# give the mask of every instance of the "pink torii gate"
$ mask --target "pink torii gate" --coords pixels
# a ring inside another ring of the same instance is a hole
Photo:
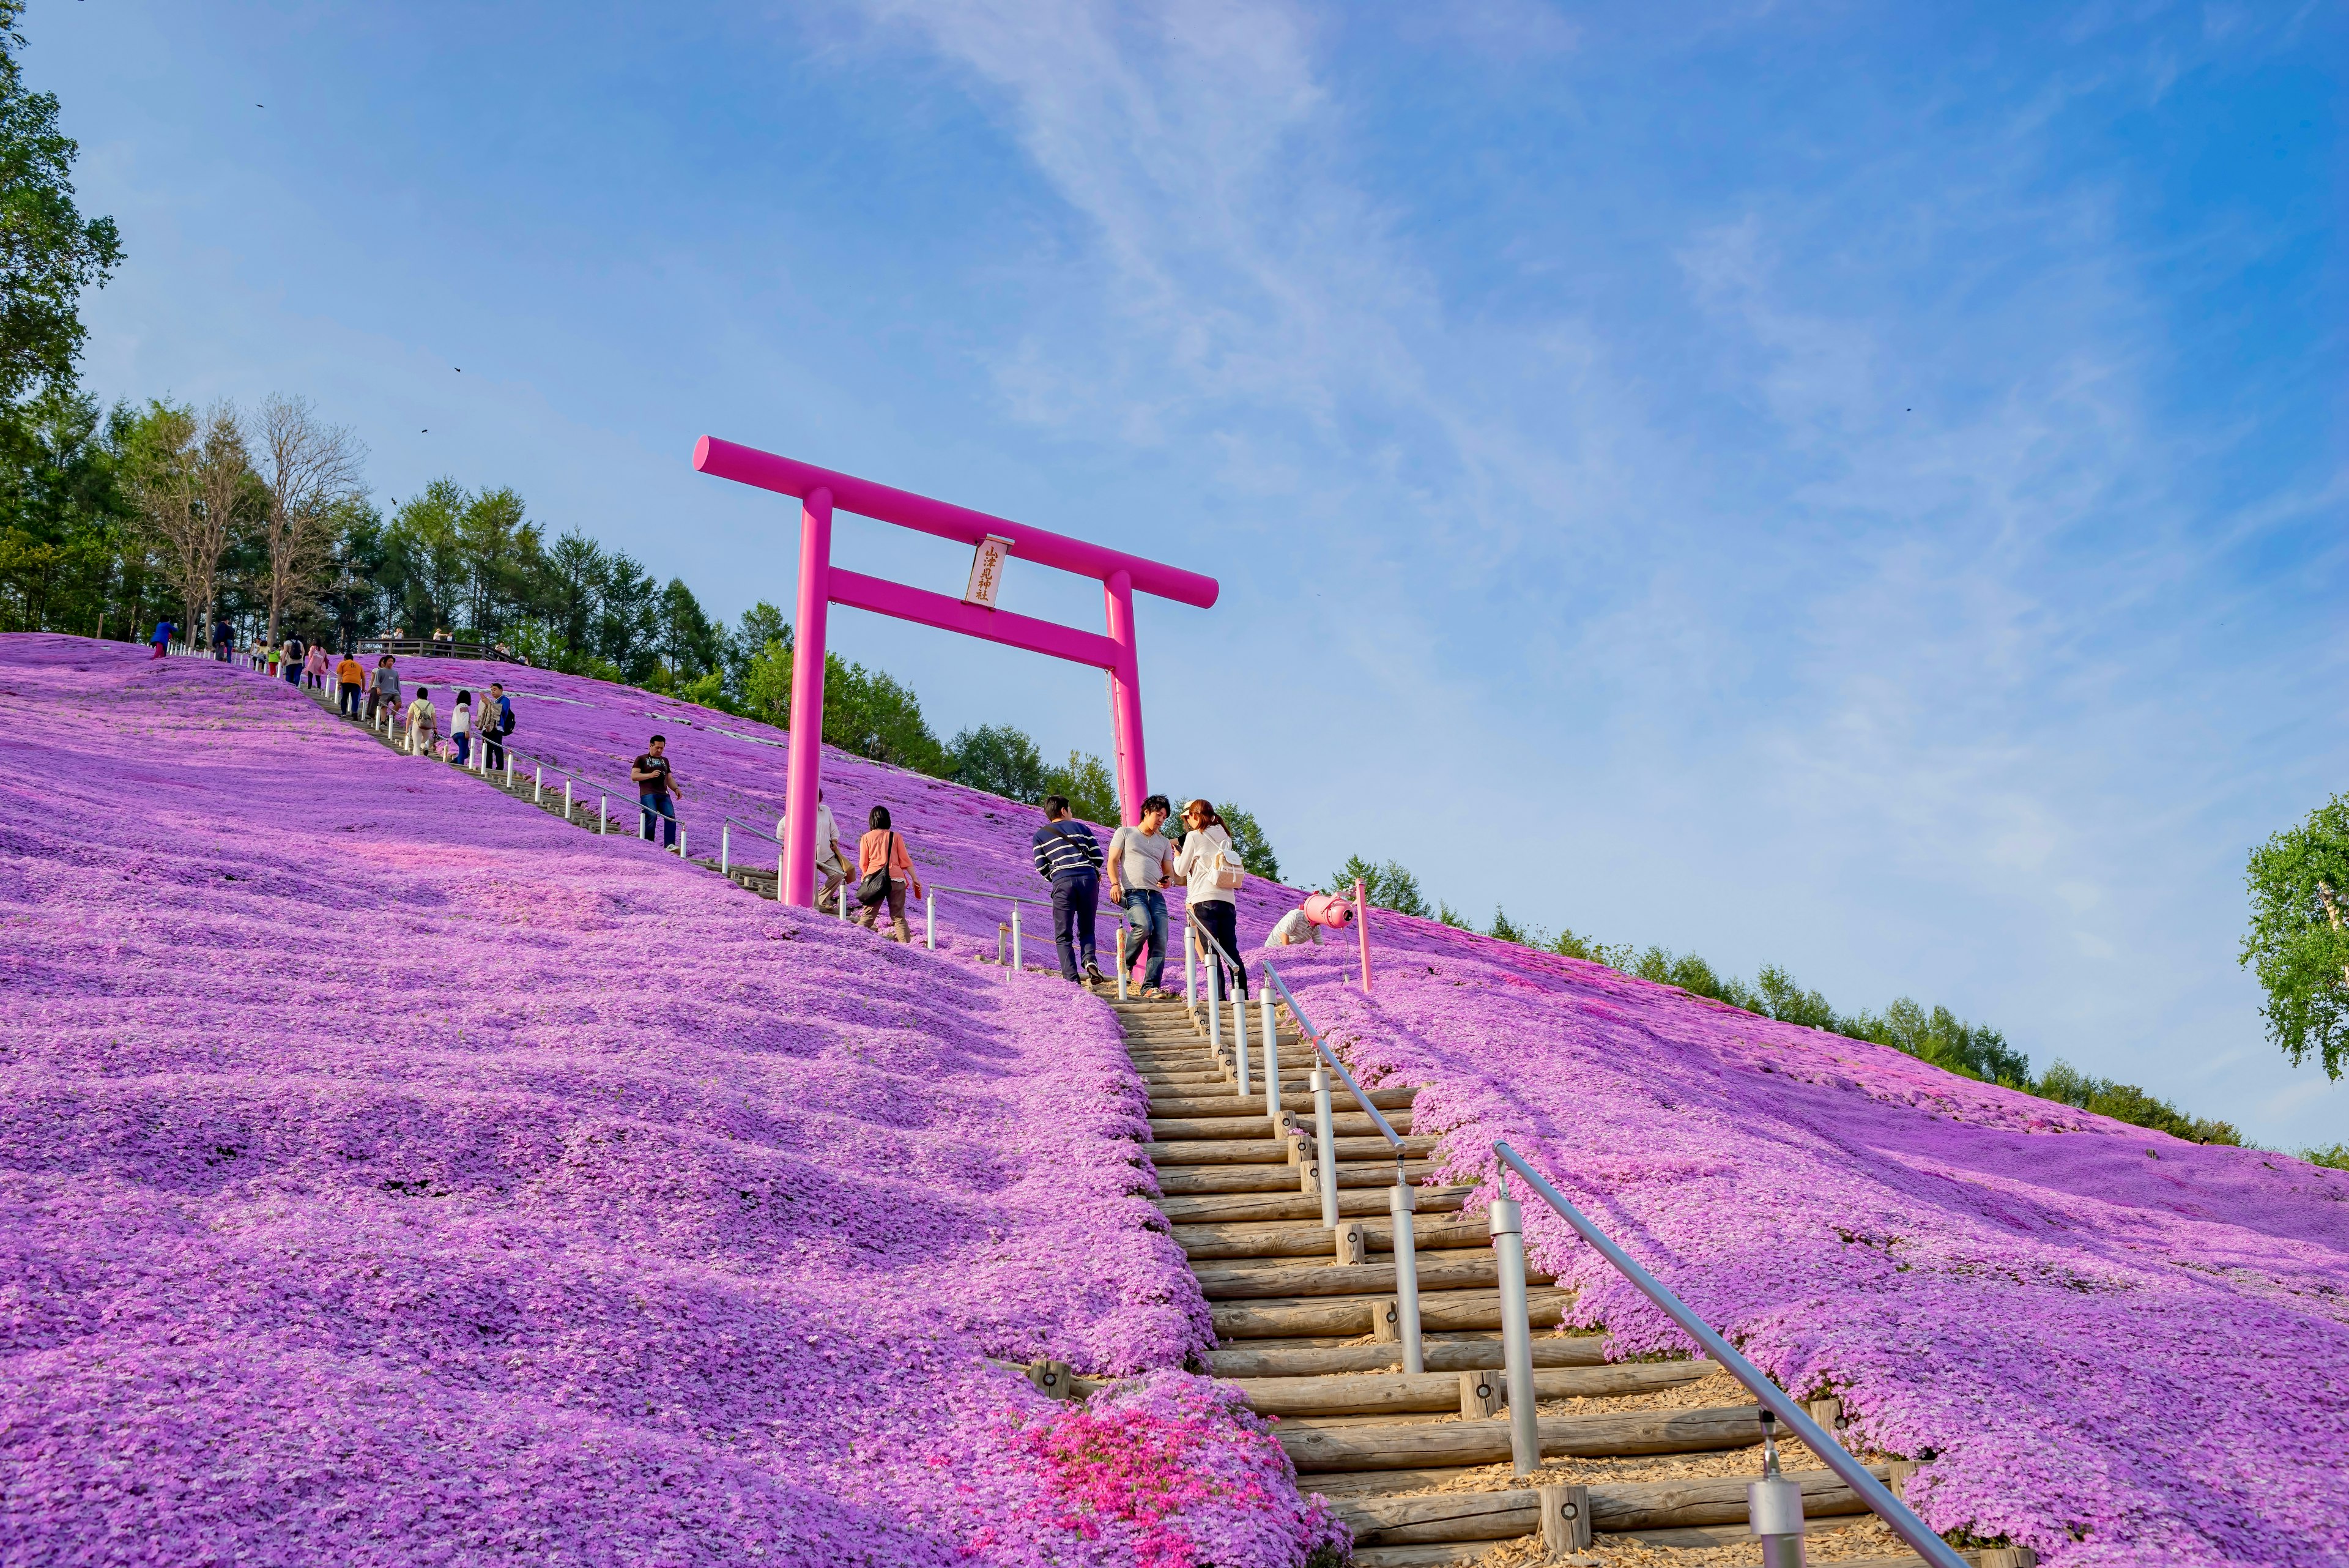
[[[1215,605],[1220,586],[1211,577],[705,435],[695,447],[696,471],[795,497],[802,504],[781,900],[802,908],[812,905],[815,881],[813,833],[820,764],[827,608],[834,602],[1103,669],[1109,675],[1117,781],[1123,818],[1136,823],[1147,787],[1133,603],[1136,589],[1203,608]],[[835,567],[829,557],[834,508],[973,545],[978,552],[966,597],[958,599]],[[1008,554],[1102,582],[1108,634],[1101,636],[991,607],[1003,558]]]

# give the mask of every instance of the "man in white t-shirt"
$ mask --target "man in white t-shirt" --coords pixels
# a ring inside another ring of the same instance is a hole
[[[1148,951],[1143,989],[1144,996],[1167,997],[1162,986],[1169,930],[1166,903],[1161,888],[1172,882],[1174,848],[1162,832],[1172,807],[1165,796],[1154,794],[1143,801],[1139,826],[1119,826],[1112,835],[1107,857],[1111,900],[1122,907],[1138,949]],[[1136,956],[1136,949],[1129,948],[1127,962]]]

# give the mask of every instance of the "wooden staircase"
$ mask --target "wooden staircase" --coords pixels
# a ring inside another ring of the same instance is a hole
[[[1609,1363],[1604,1334],[1557,1331],[1568,1297],[1543,1275],[1527,1281],[1544,1467],[1531,1477],[1514,1476],[1503,1391],[1497,1262],[1482,1220],[1461,1215],[1469,1188],[1419,1186],[1414,1219],[1425,1372],[1405,1375],[1394,1325],[1392,1229],[1388,1204],[1397,1168],[1392,1147],[1358,1108],[1334,1116],[1340,1226],[1332,1232],[1258,1093],[1243,1100],[1194,1013],[1178,1002],[1112,1002],[1150,1096],[1151,1158],[1163,1196],[1157,1199],[1210,1305],[1217,1338],[1209,1370],[1270,1417],[1305,1490],[1325,1495],[1354,1529],[1358,1568],[1464,1563],[1513,1541],[1510,1562],[1542,1561],[1543,1499],[1580,1508],[1599,1549],[1619,1541],[1653,1547],[1754,1546],[1746,1529],[1745,1484],[1761,1474],[1758,1406],[1714,1364],[1685,1360]],[[1780,1445],[1816,1532],[1852,1524],[1850,1568],[1921,1563],[1864,1512],[1857,1497],[1794,1443]],[[1278,1038],[1285,1118],[1309,1135],[1311,1048],[1285,1019]],[[1405,1172],[1423,1184],[1435,1139],[1411,1133],[1412,1089],[1380,1089],[1371,1097],[1405,1139]],[[1551,1524],[1559,1561],[1598,1562],[1562,1521]],[[1814,1560],[1833,1560],[1826,1536],[1814,1534]],[[1250,1039],[1260,1078],[1262,1043]]]
[[[1425,1371],[1402,1371],[1389,1200],[1398,1168],[1392,1147],[1359,1108],[1333,1116],[1340,1228],[1323,1227],[1319,1193],[1306,1189],[1293,1134],[1311,1132],[1310,1047],[1284,1018],[1278,1037],[1285,1127],[1273,1125],[1261,1090],[1244,1099],[1211,1046],[1203,1016],[1178,1002],[1111,1002],[1150,1098],[1150,1158],[1163,1194],[1157,1200],[1210,1305],[1217,1341],[1207,1370],[1269,1417],[1305,1490],[1323,1494],[1354,1530],[1356,1568],[1468,1563],[1503,1547],[1507,1563],[1603,1563],[1617,1542],[1653,1548],[1749,1547],[1744,1487],[1760,1475],[1758,1406],[1713,1364],[1680,1359],[1609,1363],[1605,1334],[1559,1330],[1569,1296],[1540,1274],[1527,1280],[1543,1468],[1516,1476],[1504,1404],[1497,1262],[1483,1221],[1461,1214],[1471,1188],[1427,1186],[1436,1138],[1412,1134],[1410,1088],[1371,1090],[1371,1098],[1404,1138],[1402,1171],[1417,1185],[1414,1227]],[[1811,1560],[1842,1568],[1923,1568],[1837,1479],[1787,1440],[1781,1457],[1804,1490]],[[592,802],[577,801],[567,815],[557,789],[537,804],[589,832],[598,826]],[[1964,1551],[1976,1568],[2032,1568],[2026,1550]],[[776,877],[755,865],[730,868],[738,886],[772,899]],[[1542,1515],[1564,1499],[1586,1523],[1568,1529]],[[1833,1429],[1835,1401],[1820,1401],[1811,1413]],[[511,794],[533,800],[531,778],[518,771]],[[634,801],[610,828],[635,831]],[[1878,1479],[1894,1479],[1909,1466],[1875,1465]],[[1251,1012],[1253,1063],[1263,1062]]]

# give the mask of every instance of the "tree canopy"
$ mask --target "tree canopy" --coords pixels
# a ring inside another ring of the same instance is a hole
[[[2349,796],[2335,795],[2296,827],[2277,834],[2251,852],[2246,878],[2251,906],[2250,928],[2241,945],[2240,962],[2254,969],[2267,997],[2262,1010],[2268,1033],[2296,1066],[2313,1053],[2331,1079],[2343,1076],[2345,1022],[2349,1022]]]

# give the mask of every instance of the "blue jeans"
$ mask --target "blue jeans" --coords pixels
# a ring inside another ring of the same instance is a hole
[[[1051,884],[1054,934],[1063,979],[1073,981],[1080,979],[1076,951],[1081,949],[1084,964],[1097,968],[1095,922],[1099,894],[1099,877],[1096,872],[1087,871],[1057,877]]]
[[[1146,950],[1148,957],[1143,983],[1145,989],[1161,989],[1170,935],[1166,901],[1160,891],[1128,888],[1123,903],[1128,928],[1135,933],[1135,945],[1129,947],[1128,962]]]
[[[452,737],[455,752],[455,761],[459,766],[468,765],[470,752],[470,733],[463,732],[457,732]]]
[[[677,821],[671,799],[666,793],[644,793],[639,795],[642,818],[640,836],[648,842],[655,837],[655,816],[657,813],[662,818],[663,847],[675,846],[677,833]]]

